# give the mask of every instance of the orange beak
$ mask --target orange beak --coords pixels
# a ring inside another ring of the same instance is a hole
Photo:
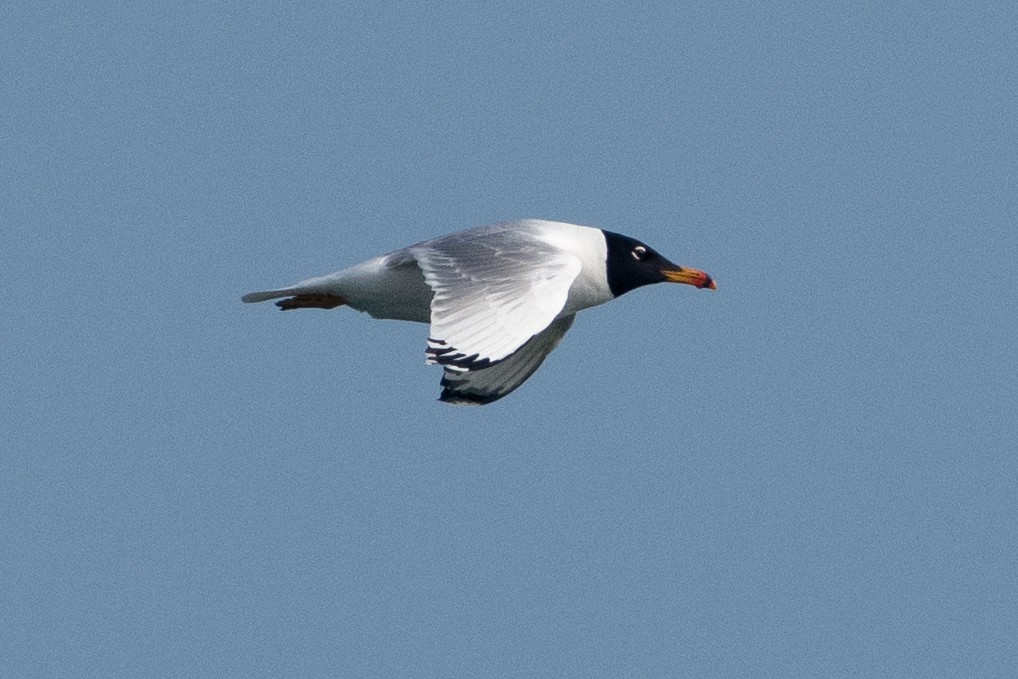
[[[691,285],[698,288],[708,288],[712,290],[716,290],[716,282],[706,273],[697,269],[682,267],[677,267],[676,269],[670,270],[662,270],[662,274],[666,281]]]

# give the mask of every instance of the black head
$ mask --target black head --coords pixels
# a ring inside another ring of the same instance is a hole
[[[652,248],[632,238],[609,231],[603,231],[607,246],[607,277],[610,290],[614,297],[618,297],[625,293],[642,286],[661,282],[672,282],[689,284],[702,288],[716,289],[714,282],[709,275],[699,270],[678,266],[665,258]]]

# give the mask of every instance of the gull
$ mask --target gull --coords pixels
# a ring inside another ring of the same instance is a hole
[[[380,319],[392,319],[431,324],[425,352],[428,363],[443,367],[440,401],[463,405],[484,405],[500,399],[516,389],[533,374],[572,326],[577,312],[610,301],[634,289],[659,282],[679,283],[716,290],[715,281],[703,271],[676,265],[645,244],[627,236],[597,228],[547,220],[527,219],[474,228],[421,242],[324,276],[308,279],[291,286],[246,294],[241,300],[248,303],[283,298],[275,304],[282,310],[347,306]]]

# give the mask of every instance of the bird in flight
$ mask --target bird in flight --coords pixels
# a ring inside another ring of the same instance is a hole
[[[508,395],[532,375],[569,330],[578,311],[610,301],[638,287],[659,282],[681,283],[716,290],[715,282],[706,272],[673,264],[650,247],[630,237],[597,228],[552,221],[527,219],[470,229],[418,243],[325,276],[309,279],[288,287],[246,294],[241,300],[249,303],[281,298],[275,305],[284,310],[308,308],[330,309],[344,305],[378,318],[430,323],[426,362],[443,366],[441,402],[466,405],[485,405]]]

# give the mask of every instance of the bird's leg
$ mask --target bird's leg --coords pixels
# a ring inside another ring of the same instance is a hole
[[[345,304],[346,300],[340,296],[327,293],[309,293],[307,294],[301,294],[276,302],[276,305],[283,310],[288,310],[304,308],[312,308],[331,309]]]

